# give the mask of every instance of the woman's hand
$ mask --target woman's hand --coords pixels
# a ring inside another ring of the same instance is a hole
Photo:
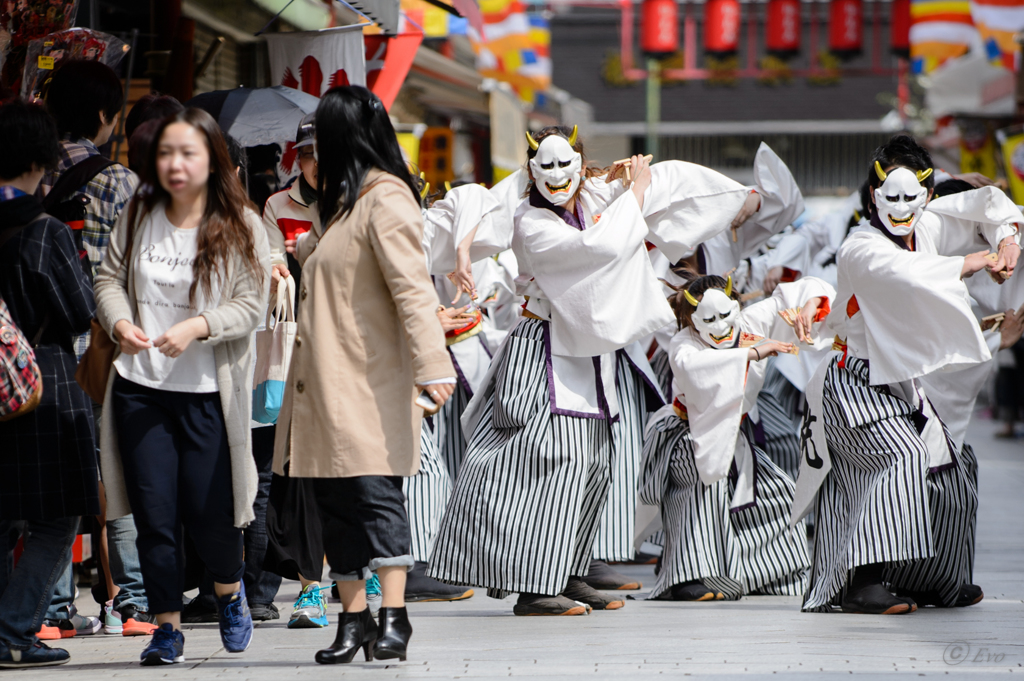
[[[770,296],[776,287],[781,281],[785,269],[779,265],[768,270],[763,283],[763,291],[765,296]]]
[[[761,196],[755,191],[751,191],[746,198],[740,210],[734,218],[731,224],[731,228],[734,232],[755,214],[759,210],[761,203]],[[735,242],[735,233],[732,238]]]
[[[297,243],[297,239],[286,239],[284,243],[286,253],[290,254],[295,255]]]
[[[1011,309],[1006,310],[1004,318],[1000,328],[1000,349],[1007,349],[1016,344],[1024,333],[1024,306],[1019,312]]]
[[[652,178],[650,168],[650,162],[646,156],[642,155],[635,155],[630,160],[630,169],[632,181],[630,189],[633,192],[640,207],[642,209],[644,201],[644,196],[647,189],[651,184]]]
[[[961,274],[961,278],[965,279],[970,277],[982,270],[987,269],[991,270],[995,263],[987,258],[990,252],[986,250],[974,253],[964,256],[964,263]]]
[[[437,311],[437,316],[445,333],[462,328],[474,321],[475,316],[471,314],[465,314],[469,306],[465,306],[460,308],[448,308],[440,307]]]
[[[114,336],[118,340],[121,352],[128,355],[136,355],[142,350],[151,348],[153,346],[150,340],[142,330],[127,320],[119,320],[114,327]]]
[[[975,172],[970,172],[952,176],[955,178],[966,182],[975,188],[979,188],[995,184],[995,182],[983,174]]]
[[[809,344],[813,344],[812,331],[814,320],[821,305],[822,301],[821,297],[815,297],[809,299],[801,309],[800,313],[796,318],[794,326],[795,333],[800,341]]]
[[[1017,263],[1021,250],[1016,241],[1015,234],[1002,240],[998,247],[998,258],[989,273],[995,282],[1002,285],[1012,275]]]
[[[281,281],[290,277],[290,271],[285,265],[279,264],[275,264],[272,269],[271,274],[272,278],[270,292],[270,300],[272,303],[276,301],[278,292],[278,288]]]
[[[428,385],[423,385],[417,384],[416,387],[418,390],[427,392],[438,406],[442,406],[451,396],[454,392],[456,385],[455,383],[433,383]]]
[[[457,248],[457,259],[456,270],[447,276],[450,281],[456,286],[457,290],[455,298],[451,301],[453,304],[457,302],[463,293],[467,294],[471,300],[476,300],[478,296],[472,272],[472,264],[470,260],[469,245],[465,242]]]
[[[176,358],[182,354],[192,341],[207,337],[209,333],[209,324],[203,316],[197,316],[174,325],[154,341],[153,345],[163,354],[171,358]]]
[[[750,348],[748,352],[748,361],[759,361],[772,356],[777,356],[780,352],[790,354],[794,352],[795,346],[791,343],[776,341],[769,341],[767,342]]]

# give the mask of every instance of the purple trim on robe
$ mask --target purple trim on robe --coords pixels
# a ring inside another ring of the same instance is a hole
[[[601,390],[601,375],[598,369],[597,374],[597,384],[600,413],[592,414],[562,409],[558,408],[556,402],[555,379],[554,381],[550,335],[550,322],[543,320],[543,333],[545,349],[545,358],[549,395],[549,407],[552,414],[577,418],[596,419],[607,419],[607,406],[604,402],[603,390]]]
[[[465,390],[471,400],[473,396],[473,392],[460,366],[459,365],[456,357],[449,347],[446,349],[452,362],[457,375],[457,379],[462,388]]]
[[[476,336],[482,346],[484,351],[490,359],[493,359],[493,354],[489,349],[487,344],[484,340],[482,336],[483,336],[483,331]]]
[[[640,377],[644,384],[646,394],[645,396],[648,403],[648,411],[656,411],[667,403],[662,396],[659,388],[652,383],[647,375],[637,367],[628,353],[623,349],[619,349],[616,354],[621,353],[635,373]],[[619,376],[616,372],[616,380]],[[653,408],[649,405],[656,405]]]
[[[530,190],[529,198],[530,206],[545,209],[552,211],[561,219],[569,225],[581,231],[586,230],[586,223],[582,209],[581,202],[577,199],[574,206],[574,213],[571,213],[563,207],[555,205],[545,198],[533,184]]]

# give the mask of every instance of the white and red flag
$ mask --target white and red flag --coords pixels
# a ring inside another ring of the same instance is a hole
[[[320,96],[333,87],[343,85],[366,85],[365,50],[361,26],[335,28],[323,31],[293,32],[266,34],[268,42],[272,83],[300,90],[316,97]]]

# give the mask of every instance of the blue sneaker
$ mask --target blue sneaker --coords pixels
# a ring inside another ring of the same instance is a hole
[[[0,668],[23,668],[62,665],[70,661],[70,654],[64,649],[51,648],[40,642],[34,644],[23,650],[10,647],[5,641],[0,640]]]
[[[329,623],[326,610],[326,599],[319,585],[310,584],[300,593],[296,601],[287,628],[320,628],[327,627]]]
[[[168,622],[154,630],[152,637],[140,657],[142,666],[153,666],[180,663],[186,661],[183,654],[184,636],[180,631],[174,630],[173,625]]]
[[[380,610],[382,603],[382,594],[379,579],[376,573],[372,573],[372,577],[366,581],[365,591],[367,604],[371,615],[376,618]]]
[[[240,589],[238,593],[217,597],[217,604],[220,633],[223,646],[229,653],[240,653],[246,650],[251,642],[253,631],[253,624],[245,592],[244,583],[240,583]]]

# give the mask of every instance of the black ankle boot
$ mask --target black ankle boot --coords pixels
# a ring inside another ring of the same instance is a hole
[[[412,628],[409,621],[406,608],[382,607],[379,614],[380,621],[379,630],[379,636],[373,648],[373,655],[378,659],[396,659],[406,661],[407,645],[412,633]]]
[[[331,647],[317,652],[315,656],[315,662],[322,664],[350,663],[359,648],[363,648],[365,659],[371,662],[374,658],[374,644],[377,639],[378,633],[377,626],[368,608],[360,612],[350,613],[344,612],[339,615],[339,624],[336,638]]]

